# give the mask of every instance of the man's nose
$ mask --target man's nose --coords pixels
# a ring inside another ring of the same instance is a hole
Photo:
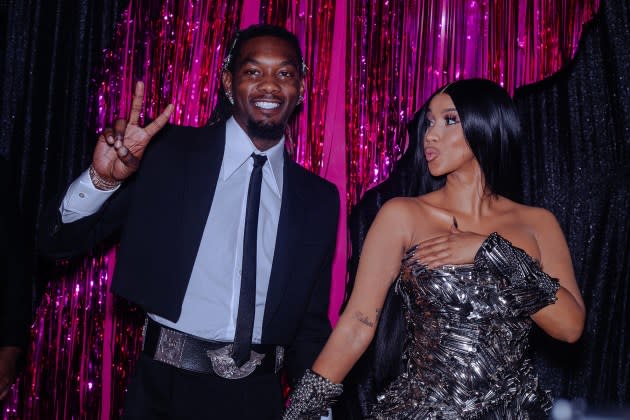
[[[280,90],[280,87],[276,79],[273,75],[267,75],[263,77],[258,86],[258,89],[264,92],[268,93],[272,93],[276,92]]]

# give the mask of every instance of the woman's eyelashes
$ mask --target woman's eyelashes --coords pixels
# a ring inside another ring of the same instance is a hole
[[[457,124],[460,122],[457,115],[455,114],[448,114],[450,115],[446,115],[441,119],[444,123],[444,126],[448,126]],[[437,121],[434,119],[427,119],[426,118],[425,123],[427,127],[431,127],[435,126]]]
[[[444,115],[445,124],[448,125],[453,125],[459,123],[459,120],[457,115],[454,114]]]

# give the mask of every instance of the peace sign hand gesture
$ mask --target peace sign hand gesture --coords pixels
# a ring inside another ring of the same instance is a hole
[[[136,83],[131,110],[128,122],[123,119],[117,120],[113,130],[109,127],[105,128],[99,136],[93,156],[93,161],[90,170],[90,176],[95,186],[100,189],[113,189],[137,170],[145,150],[151,139],[167,123],[174,108],[173,104],[168,105],[158,117],[144,128],[138,125],[139,116],[141,112],[144,95],[144,83],[140,81]]]

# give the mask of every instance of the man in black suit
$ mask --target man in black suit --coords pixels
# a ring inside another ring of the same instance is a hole
[[[334,186],[291,161],[284,150],[284,133],[288,120],[303,99],[305,67],[297,38],[283,28],[258,24],[239,33],[223,65],[223,91],[231,116],[202,128],[164,127],[173,109],[172,104],[145,129],[137,125],[143,97],[143,84],[137,84],[129,121],[101,134],[90,167],[51,208],[40,240],[45,254],[62,257],[87,249],[122,227],[119,254],[111,290],[143,307],[148,312],[143,350],[128,389],[125,413],[128,418],[183,418],[256,419],[279,418],[283,407],[278,371],[285,360],[290,380],[297,379],[311,365],[331,331],[327,312],[340,199]]]
[[[0,193],[3,203],[0,207],[0,401],[4,400],[15,380],[19,360],[24,355],[28,337],[28,326],[30,318],[30,296],[31,284],[24,278],[23,261],[23,249],[21,237],[18,231],[17,201],[10,181],[8,162],[0,157]]]

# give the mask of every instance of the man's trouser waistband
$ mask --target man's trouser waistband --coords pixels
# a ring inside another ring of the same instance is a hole
[[[142,352],[155,360],[186,370],[201,373],[206,373],[229,379],[237,379],[252,375],[277,373],[282,366],[284,357],[284,350],[283,346],[252,344],[251,359],[239,368],[231,358],[232,344],[207,340],[163,326],[147,317],[143,334],[144,338]]]

